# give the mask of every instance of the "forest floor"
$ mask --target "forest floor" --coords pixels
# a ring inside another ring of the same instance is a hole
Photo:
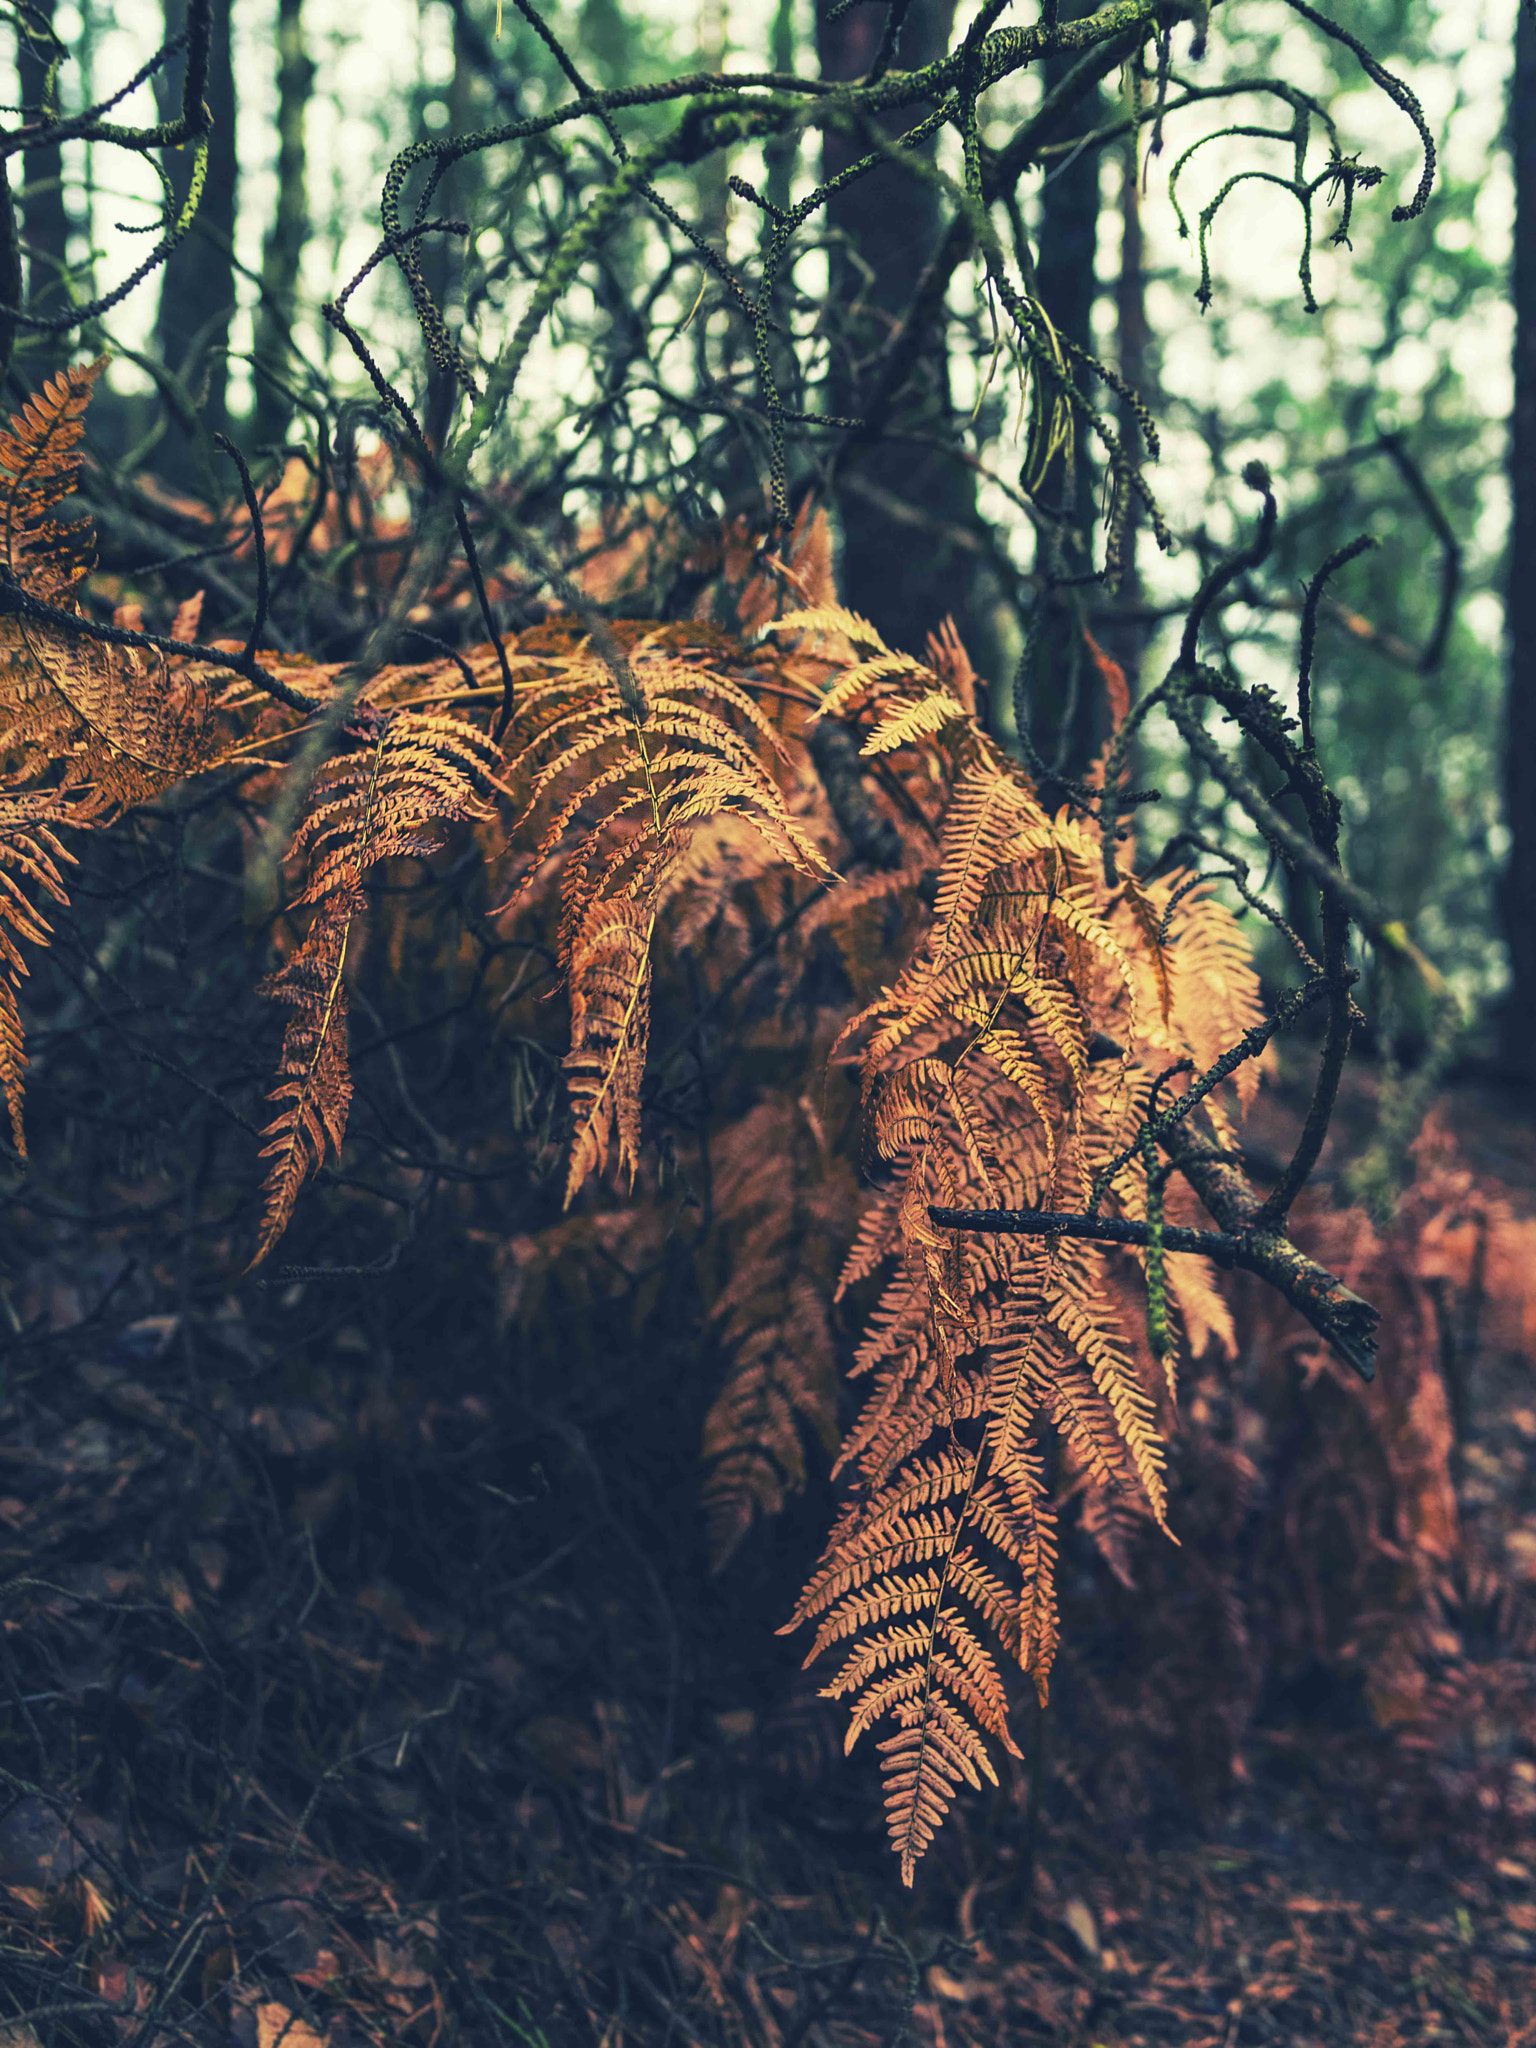
[[[231,2043],[257,2048],[473,2042],[604,2048],[883,2048],[1051,2042],[1076,2047],[1536,2042],[1536,1755],[1513,1726],[1472,1727],[1468,1755],[1514,1752],[1514,1780],[1532,1786],[1528,1844],[1479,1815],[1476,1774],[1383,1732],[1324,1689],[1271,1701],[1245,1737],[1236,1781],[1213,1802],[1171,1783],[1131,1819],[1090,1798],[1068,1706],[1057,1708],[1040,1779],[1019,1767],[996,1795],[961,1800],[910,1894],[896,1883],[870,1758],[842,1761],[839,1725],[772,1631],[815,1536],[792,1515],[741,1578],[713,1583],[692,1567],[693,1465],[659,1425],[653,1465],[621,1386],[601,1411],[551,1404],[535,1417],[500,1393],[489,1303],[466,1298],[437,1356],[378,1363],[360,1283],[315,1318],[296,1280],[251,1321],[231,1294],[182,1316],[129,1316],[135,1288],[104,1263],[24,1274],[0,1422],[0,2043]],[[1508,1365],[1479,1377],[1459,1469],[1462,1518],[1508,1586],[1536,1579],[1536,1372]],[[1536,1127],[1524,1105],[1469,1087],[1444,1107],[1479,1169],[1536,1208]]]

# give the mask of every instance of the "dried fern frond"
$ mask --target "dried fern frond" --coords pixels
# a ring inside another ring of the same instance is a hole
[[[837,1289],[888,1274],[852,1368],[868,1395],[837,1459],[853,1490],[795,1615],[845,1659],[827,1692],[850,1703],[849,1741],[884,1720],[888,1821],[907,1881],[959,1787],[992,1777],[989,1743],[1011,1749],[1006,1666],[1016,1665],[1045,1697],[1056,1646],[1055,1527],[1040,1439],[1053,1430],[1065,1445],[1087,1525],[1122,1567],[1136,1528],[1168,1529],[1166,1459],[1159,1415],[1173,1392],[1177,1336],[1192,1350],[1230,1342],[1230,1322],[1205,1268],[1055,1239],[964,1237],[931,1224],[929,1205],[1084,1208],[1097,1178],[1109,1213],[1145,1220],[1148,1184],[1132,1144],[1157,1079],[1171,1100],[1179,1061],[1199,1071],[1257,1015],[1257,982],[1235,921],[1185,879],[1105,881],[1099,837],[1071,816],[1048,817],[1024,774],[981,732],[957,688],[833,605],[780,619],[755,657],[782,636],[820,694],[817,713],[862,721],[866,751],[940,792],[937,872],[918,838],[900,874],[834,886],[799,922],[802,949],[832,936],[863,997],[831,1048],[835,1059],[858,1047],[867,1158],[887,1183],[869,1202]],[[531,868],[560,854],[559,954],[572,997],[571,1094],[577,1120],[566,1197],[613,1159],[634,1179],[657,923],[667,916],[684,942],[738,932],[745,902],[760,919],[775,863],[826,880],[825,860],[784,794],[797,769],[752,695],[763,679],[669,631],[623,637],[627,666],[618,674],[578,637],[551,641],[543,672],[522,692],[510,780],[535,840]],[[707,1422],[708,1498],[717,1558],[801,1479],[803,1425],[824,1422],[825,1308],[787,1253],[795,1202],[780,1185],[770,1201],[746,1178],[737,1191],[759,1245],[716,1311],[738,1364]],[[896,978],[869,989],[897,932],[908,949]],[[1146,1335],[1139,1267],[1156,1306],[1157,1346]]]
[[[898,1257],[854,1364],[870,1391],[838,1459],[855,1488],[789,1625],[816,1624],[811,1658],[840,1643],[846,1660],[825,1691],[850,1703],[849,1744],[882,1719],[896,1726],[881,1746],[890,1832],[907,1883],[960,1786],[993,1778],[989,1740],[1012,1752],[1005,1664],[1023,1669],[1044,1699],[1056,1645],[1054,1512],[1045,1492],[1040,1434],[1053,1429],[1064,1442],[1089,1525],[1123,1568],[1126,1533],[1139,1523],[1167,1530],[1166,1458],[1157,1412],[1172,1387],[1140,1328],[1129,1257],[1081,1241],[1035,1237],[980,1239],[934,1228],[928,1205],[1082,1210],[1099,1166],[1116,1158],[1143,1119],[1151,1085],[1180,1055],[1203,1065],[1213,1031],[1240,1035],[1258,990],[1240,933],[1224,911],[1198,896],[1165,943],[1160,927],[1176,884],[1105,886],[1098,842],[1070,818],[1047,819],[1030,786],[929,673],[877,651],[826,693],[830,707],[873,706],[876,737],[930,749],[947,787],[933,912],[898,976],[846,1023],[835,1052],[859,1042],[867,1144],[895,1183],[874,1198],[848,1259],[846,1285]],[[1230,1337],[1203,1270],[1181,1270],[1173,1296],[1194,1342]],[[1120,1169],[1103,1194],[1114,1212],[1144,1218],[1146,1176]],[[1111,1061],[1089,1054],[1095,1040],[1120,1048]]]
[[[564,853],[558,952],[572,1004],[572,1045],[566,1064],[576,1125],[566,1189],[568,1204],[591,1173],[604,1171],[611,1153],[632,1182],[639,1158],[640,1104],[648,1030],[652,940],[660,907],[689,894],[694,930],[707,923],[745,868],[722,854],[748,826],[772,862],[815,880],[831,880],[832,870],[767,763],[790,784],[796,773],[777,732],[746,686],[721,668],[703,665],[670,629],[639,638],[619,672],[586,641],[551,659],[520,697],[509,777],[522,802],[515,830],[543,821],[527,867],[505,909],[519,902],[546,860],[575,832]]]
[[[77,484],[85,415],[95,382],[104,366],[104,357],[92,364],[60,370],[0,431],[0,556],[12,581],[48,603],[63,604],[82,580],[94,556],[94,534],[88,521],[61,523],[56,513]],[[5,654],[14,652],[9,621],[4,632]]]
[[[829,1312],[836,1232],[854,1193],[848,1166],[827,1158],[807,1107],[783,1096],[758,1104],[731,1127],[720,1144],[713,1171],[713,1208],[732,1269],[710,1306],[710,1328],[729,1360],[727,1375],[705,1418],[703,1495],[711,1570],[721,1571],[756,1520],[779,1512],[788,1493],[805,1486],[807,1434],[831,1457],[837,1437],[837,1373]]]
[[[293,1010],[285,1032],[277,1079],[268,1097],[278,1112],[266,1128],[260,1157],[270,1161],[263,1188],[264,1210],[251,1267],[263,1261],[286,1229],[304,1182],[330,1158],[339,1155],[353,1094],[347,1040],[346,952],[353,922],[365,905],[361,890],[336,889],[316,915],[305,938],[280,970],[262,983],[260,992]]]
[[[0,753],[14,756],[13,780],[29,781],[48,776],[79,793],[75,816],[103,820],[155,796],[206,765],[212,757],[208,672],[204,666],[145,649],[111,646],[19,613],[0,615]],[[90,521],[65,524],[57,510],[77,486],[85,410],[103,362],[59,372],[0,432],[0,563],[16,586],[55,608],[84,617],[77,592],[95,551]],[[196,615],[183,611],[175,637],[189,637]]]
[[[44,946],[51,936],[51,927],[23,886],[64,906],[69,901],[61,870],[75,859],[59,838],[59,830],[74,821],[62,800],[39,793],[16,797],[0,797],[0,1077],[15,1150],[24,1158],[27,1152],[23,1120],[23,1072],[26,1062],[16,984],[29,971],[20,949],[21,943]]]
[[[775,636],[793,634],[839,640],[867,648],[877,657],[891,659],[891,652],[869,621],[835,603],[818,605],[787,613],[775,621],[767,630]],[[905,665],[909,658],[902,656],[894,658]]]
[[[347,1039],[346,957],[353,929],[366,911],[366,879],[378,863],[395,857],[425,858],[440,847],[444,824],[487,816],[489,808],[478,791],[496,764],[496,751],[473,727],[443,712],[385,711],[363,706],[344,735],[353,748],[324,763],[316,778],[288,858],[307,862],[307,877],[292,907],[315,906],[306,936],[281,969],[263,984],[263,993],[291,1008],[271,1101],[278,1111],[264,1131],[261,1157],[269,1161],[253,1267],[264,1259],[284,1232],[304,1182],[340,1149],[353,1093]]]
[[[564,1062],[575,1124],[568,1165],[565,1200],[567,1207],[590,1173],[606,1170],[610,1147],[616,1142],[619,1169],[632,1187],[639,1163],[640,1097],[648,1043],[651,964],[650,949],[655,926],[655,909],[638,895],[599,895],[586,904],[571,950],[571,1046]]]
[[[1171,1024],[1201,1067],[1208,1066],[1258,1022],[1263,1012],[1251,948],[1235,916],[1211,894],[1211,884],[1203,884],[1184,894],[1173,910],[1168,947],[1172,977]],[[1248,1108],[1259,1085],[1262,1069],[1251,1061],[1236,1070],[1234,1083],[1241,1108]]]

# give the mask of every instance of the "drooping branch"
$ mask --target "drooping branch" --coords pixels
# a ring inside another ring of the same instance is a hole
[[[1161,1241],[1166,1251],[1198,1254],[1225,1268],[1250,1271],[1282,1295],[1364,1381],[1372,1381],[1380,1312],[1284,1236],[1248,1227],[1260,1208],[1257,1196],[1232,1168],[1199,1158],[1198,1149],[1177,1135],[1168,1144],[1170,1156],[1225,1227],[1216,1232],[1161,1225]],[[931,1204],[927,1214],[934,1225],[972,1233],[1071,1238],[1145,1248],[1153,1236],[1148,1224],[1132,1220],[1038,1211],[957,1209]]]

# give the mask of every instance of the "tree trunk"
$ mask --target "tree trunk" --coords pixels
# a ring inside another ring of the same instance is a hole
[[[1031,628],[1033,689],[1030,710],[1035,743],[1042,758],[1068,778],[1082,777],[1109,732],[1109,708],[1103,684],[1083,641],[1085,606],[1082,586],[1043,590]],[[1092,146],[1075,159],[1070,152],[1047,159],[1036,255],[1036,286],[1040,302],[1058,333],[1083,349],[1093,349],[1092,319],[1098,292],[1095,268],[1100,205],[1100,151]],[[1043,528],[1041,567],[1048,576],[1080,577],[1093,567],[1094,471],[1087,432],[1078,421],[1073,463],[1058,455],[1046,473],[1036,497],[1049,524]],[[1102,108],[1102,90],[1094,83],[1072,107],[1063,108],[1055,139],[1068,140],[1097,126]],[[1073,68],[1074,57],[1047,58],[1043,68],[1046,91],[1056,88]],[[1072,0],[1060,10],[1064,20],[1093,12],[1093,0]],[[1085,374],[1073,364],[1074,382],[1086,384]]]
[[[839,582],[844,603],[873,622],[891,646],[922,653],[928,632],[952,611],[979,673],[996,682],[997,640],[990,612],[990,579],[978,569],[976,547],[965,544],[979,533],[972,475],[950,449],[877,439],[852,451],[840,474],[837,507],[842,536]],[[826,403],[837,414],[862,416],[878,380],[881,352],[918,296],[926,267],[939,246],[942,224],[939,195],[930,184],[887,162],[832,197],[825,217],[842,244],[833,250],[830,304],[841,312]],[[953,436],[942,305],[926,314],[929,326],[906,387],[895,399],[887,424],[891,434]],[[864,76],[875,60],[887,16],[886,7],[862,3],[832,22],[818,20],[817,39],[821,76],[837,82]],[[940,57],[950,46],[955,0],[912,0],[896,60],[900,69],[913,70]],[[823,177],[830,179],[869,149],[865,138],[828,129],[823,144]],[[926,112],[920,106],[894,113],[885,132],[899,136]]]
[[[162,362],[183,384],[208,433],[228,430],[227,353],[236,301],[233,260],[238,178],[236,142],[236,94],[232,54],[230,0],[215,0],[207,100],[212,119],[206,184],[193,227],[164,264],[155,336]],[[170,480],[192,485],[209,466],[206,447],[201,452],[173,431],[159,451],[157,465]],[[163,119],[179,111],[183,66],[180,62],[164,67],[155,80]],[[186,0],[164,0],[165,36],[177,36],[186,28]],[[190,151],[179,153],[170,170],[181,195],[192,167]]]
[[[307,196],[305,123],[316,68],[308,53],[303,27],[303,0],[278,0],[277,43],[278,132],[277,195],[274,215],[263,244],[262,301],[257,314],[255,354],[257,366],[253,437],[257,444],[283,441],[293,409],[279,390],[259,373],[263,365],[286,382],[293,380],[294,368],[285,342],[295,314],[304,250],[310,227]]]
[[[461,326],[466,254],[466,239],[438,231],[418,244],[419,261],[428,289],[452,331]],[[443,99],[447,109],[446,134],[461,134],[473,129],[473,71],[456,10],[449,10],[453,41],[453,71],[445,86],[421,92],[420,101]],[[447,436],[460,394],[458,378],[438,367],[429,369],[421,421],[430,446],[441,448]],[[429,209],[434,218],[462,218],[473,213],[472,198],[479,174],[479,160],[472,157],[453,163],[438,183]]]
[[[68,296],[61,283],[67,267],[67,248],[70,224],[64,196],[61,150],[56,146],[27,152],[20,161],[19,202],[23,248],[27,258],[27,307],[30,312],[47,316],[65,310]],[[37,120],[43,112],[52,47],[46,34],[28,35],[24,16],[17,23],[17,63],[21,102],[30,119]],[[28,328],[22,334],[27,380],[38,385],[68,354],[69,337]],[[41,24],[53,22],[53,0],[35,0],[30,12]],[[49,112],[58,117],[57,86]]]
[[[1155,412],[1157,408],[1156,379],[1145,307],[1145,257],[1139,180],[1140,136],[1132,135],[1121,150],[1120,257],[1115,292],[1117,366],[1124,383]],[[1108,632],[1105,647],[1124,669],[1133,697],[1137,692],[1140,666],[1148,635],[1144,625],[1122,622]],[[1115,598],[1120,607],[1131,609],[1140,602],[1141,590],[1136,561],[1140,506],[1133,497],[1126,516],[1121,584]],[[1126,451],[1144,457],[1140,431],[1130,405],[1121,400],[1115,423]]]
[[[697,224],[707,243],[721,255],[726,252],[730,162],[729,151],[718,149],[695,166],[694,180],[697,197]],[[728,46],[728,30],[724,0],[699,0],[696,35],[697,39],[696,68],[711,73],[724,72]]]
[[[1519,8],[1511,99],[1511,145],[1517,193],[1513,254],[1513,297],[1515,310],[1514,401],[1509,453],[1512,509],[1507,596],[1508,682],[1505,763],[1506,816],[1512,844],[1501,890],[1502,916],[1513,982],[1504,1015],[1503,1045],[1507,1062],[1526,1082],[1536,1082],[1536,888],[1536,22],[1528,6]]]
[[[791,198],[793,173],[797,152],[797,141],[771,137],[764,146],[766,168],[765,195],[772,205],[787,211]],[[769,41],[768,60],[770,70],[779,73],[792,72],[795,64],[794,0],[775,0]]]

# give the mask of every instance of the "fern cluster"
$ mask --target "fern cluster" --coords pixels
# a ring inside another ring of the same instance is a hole
[[[846,1023],[832,1056],[859,1060],[870,1162],[885,1184],[865,1209],[839,1288],[887,1274],[852,1370],[871,1386],[837,1463],[852,1489],[792,1622],[815,1625],[811,1656],[836,1648],[844,1660],[827,1690],[851,1703],[848,1743],[884,1719],[896,1724],[882,1744],[891,1835],[907,1882],[959,1784],[995,1779],[984,1736],[1013,1751],[1006,1665],[1026,1673],[1044,1701],[1055,1647],[1055,1532],[1043,1441],[1048,1430],[1097,1504],[1090,1526],[1110,1529],[1117,1514],[1167,1521],[1159,1400],[1174,1395],[1173,1352],[1158,1366],[1140,1327],[1137,1256],[1055,1236],[979,1241],[932,1225],[930,1206],[1083,1211],[1101,1190],[1107,1213],[1145,1220],[1147,1180],[1124,1154],[1159,1074],[1201,1053],[1208,1030],[1241,1033],[1257,1014],[1257,986],[1228,913],[1173,883],[1105,887],[1100,839],[1068,816],[1047,817],[1022,771],[989,740],[932,668],[884,649],[866,624],[843,615],[800,614],[781,621],[780,632],[841,631],[862,656],[828,691],[823,711],[863,716],[867,758],[928,743],[939,863],[931,917],[897,977]],[[1223,1319],[1204,1263],[1177,1254],[1166,1261],[1172,1298],[1202,1335]]]
[[[1108,863],[1099,831],[1068,811],[1048,815],[1026,774],[978,725],[970,666],[951,630],[922,659],[885,647],[867,623],[837,607],[815,529],[754,596],[765,628],[750,645],[707,623],[534,628],[508,651],[515,715],[492,735],[500,652],[386,668],[363,681],[263,653],[272,675],[299,678],[318,712],[299,717],[210,670],[11,617],[4,622],[4,759],[11,791],[0,809],[0,1060],[19,1151],[22,1049],[16,982],[65,892],[66,839],[187,776],[261,760],[274,817],[295,776],[312,775],[286,855],[285,955],[265,987],[289,1012],[260,1155],[267,1163],[253,1265],[273,1251],[307,1180],[343,1147],[351,1098],[347,1021],[350,956],[382,865],[430,858],[450,831],[477,843],[512,890],[493,915],[508,932],[556,896],[553,950],[569,1003],[567,1205],[607,1172],[632,1185],[642,1162],[654,961],[689,946],[727,960],[780,941],[805,964],[830,946],[856,999],[827,1048],[833,1069],[858,1073],[867,1199],[855,1220],[853,1172],[813,1100],[765,1093],[737,1119],[713,1197],[721,1236],[749,1247],[718,1262],[709,1323],[731,1369],[703,1432],[716,1562],[805,1478],[804,1432],[831,1446],[837,1422],[835,1298],[868,1304],[851,1371],[865,1399],[835,1461],[844,1503],[791,1622],[840,1659],[825,1688],[849,1707],[848,1743],[880,1725],[891,1837],[907,1883],[960,1785],[996,1777],[989,1742],[1013,1753],[1011,1671],[1046,1695],[1056,1644],[1056,1509],[1070,1492],[1112,1564],[1137,1525],[1168,1529],[1164,1447],[1181,1354],[1230,1339],[1226,1311],[1202,1259],[1162,1246],[1162,1177],[1142,1148],[1149,1115],[1201,1076],[1214,1144],[1231,1129],[1209,1069],[1259,1018],[1255,973],[1233,917],[1186,875],[1144,882]],[[0,440],[14,580],[62,610],[75,603],[88,543],[54,518],[69,486],[91,371],[56,379]],[[838,876],[836,827],[811,764],[817,726],[851,728],[900,855],[888,870]],[[1157,1223],[1139,1249],[1048,1233],[985,1239],[935,1225],[929,1210],[960,1205]],[[1251,1063],[1227,1083],[1238,1106],[1255,1082]],[[800,607],[770,618],[786,589]]]

